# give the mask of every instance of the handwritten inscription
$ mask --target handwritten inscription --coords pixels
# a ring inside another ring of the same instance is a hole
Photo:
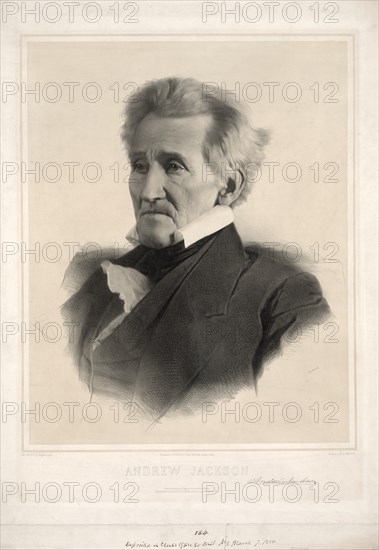
[[[200,542],[187,540],[177,541],[158,541],[154,542],[136,541],[127,541],[124,547],[130,550],[164,549],[168,550],[172,549],[179,550],[205,550],[209,548],[228,549],[237,549],[246,550],[266,548],[274,548],[278,543],[278,541],[271,539],[242,540],[238,539],[230,539],[226,538],[218,539],[212,537],[205,539],[209,533],[204,529],[194,531],[194,536],[203,538]]]

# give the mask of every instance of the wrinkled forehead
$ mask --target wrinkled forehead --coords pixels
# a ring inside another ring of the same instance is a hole
[[[155,157],[158,153],[176,151],[181,154],[202,155],[206,135],[212,124],[212,116],[204,114],[184,117],[163,117],[150,113],[141,121],[136,130],[130,151],[131,157],[138,153],[143,153],[147,157]]]

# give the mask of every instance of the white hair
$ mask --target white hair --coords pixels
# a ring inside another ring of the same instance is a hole
[[[191,78],[168,77],[147,82],[130,98],[125,110],[125,118],[122,127],[121,137],[128,151],[132,143],[138,124],[150,113],[154,113],[159,116],[168,117],[184,117],[202,114],[206,114],[212,117],[213,123],[206,135],[203,150],[204,160],[217,166],[225,165],[230,169],[239,171],[243,177],[244,181],[241,192],[233,204],[235,206],[246,199],[251,190],[254,179],[264,157],[263,150],[270,136],[266,130],[253,127],[245,105],[228,97],[217,89],[208,90],[211,86]]]

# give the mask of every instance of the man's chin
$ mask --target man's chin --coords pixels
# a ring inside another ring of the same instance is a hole
[[[161,231],[157,230],[153,231],[148,231],[143,228],[138,228],[139,239],[142,244],[150,248],[159,249],[167,247],[174,244],[174,238],[175,228],[171,231]]]

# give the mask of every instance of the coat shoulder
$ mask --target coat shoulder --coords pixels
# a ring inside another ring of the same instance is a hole
[[[303,265],[299,262],[290,261],[284,257],[282,253],[275,251],[271,248],[268,248],[261,245],[249,245],[244,246],[245,262],[245,268],[243,274],[251,284],[257,284],[258,280],[264,283],[273,290],[289,279],[303,275],[305,279],[317,281],[316,277],[312,275],[305,270]],[[299,280],[303,280],[301,276]]]
[[[246,266],[240,280],[245,296],[259,295],[262,309],[268,310],[275,316],[304,308],[316,310],[323,316],[330,311],[324,297],[321,286],[317,278],[306,270],[299,262],[290,262],[284,259],[282,255],[264,247],[248,246],[244,248],[246,260]]]

